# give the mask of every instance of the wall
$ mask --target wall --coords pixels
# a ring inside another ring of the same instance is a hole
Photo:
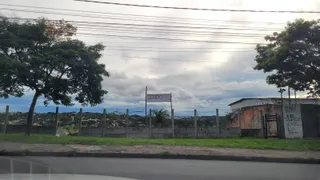
[[[231,120],[227,125],[227,127],[232,128],[236,128],[240,127],[239,116],[240,118],[240,112],[238,111],[234,112],[233,113],[231,116]]]
[[[56,132],[56,130],[54,126],[32,126],[32,133],[50,134],[55,134]],[[26,125],[7,125],[7,133],[24,133],[26,130]],[[1,132],[3,132],[4,125],[3,127],[3,125],[0,126]]]
[[[199,127],[197,131],[197,137],[199,138],[222,137],[238,137],[240,134],[240,129],[238,128],[224,128],[220,130],[220,136],[218,133],[217,128],[201,128]],[[106,129],[100,128],[82,128],[81,131],[81,135],[86,136],[102,136],[104,133],[104,137],[126,137],[126,129],[124,128],[110,129],[111,128]],[[148,138],[149,136],[149,128],[129,128],[127,129],[128,137],[131,138]],[[152,138],[171,138],[172,136],[172,129],[170,128],[152,128]],[[175,128],[175,137],[178,138],[191,138],[196,137],[194,128]]]
[[[250,136],[261,137],[264,135],[262,129],[262,124],[261,120],[262,118],[265,114],[270,115],[274,115],[278,114],[280,118],[281,112],[281,106],[276,105],[272,104],[268,104],[270,105],[266,105],[250,107],[241,108],[240,110],[235,111],[232,117],[232,119],[228,126],[229,127],[239,127],[238,123],[240,124],[241,132],[241,136]],[[277,134],[280,132],[277,132],[278,128],[277,126],[277,122],[273,121],[274,122],[270,121],[269,123],[268,121],[268,127],[267,131],[269,136],[279,135]]]
[[[242,108],[240,112],[240,125],[241,129],[261,129],[261,110],[263,116],[265,113],[270,114],[275,114],[276,112],[276,106],[272,105],[262,105],[264,106],[259,106]]]
[[[285,137],[288,138],[303,138],[303,134],[302,121],[300,104],[290,104],[292,105],[287,104],[283,106],[283,118]]]

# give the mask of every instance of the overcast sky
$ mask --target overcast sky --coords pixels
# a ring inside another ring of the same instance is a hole
[[[254,13],[194,11],[131,7],[89,3],[67,0],[0,0],[0,14],[11,17],[34,18],[42,16],[51,19],[63,19],[71,21],[83,21],[74,25],[78,25],[78,38],[89,44],[93,44],[101,42],[106,46],[101,62],[105,63],[107,69],[111,74],[110,78],[104,78],[103,87],[109,91],[103,104],[99,106],[111,109],[123,109],[127,108],[139,111],[144,111],[144,90],[147,85],[150,93],[173,93],[173,106],[176,112],[192,115],[192,109],[198,109],[201,114],[214,114],[215,109],[219,108],[222,113],[230,111],[228,104],[243,97],[276,97],[280,95],[275,87],[265,83],[265,74],[253,70],[255,53],[254,48],[256,43],[264,43],[263,36],[282,29],[287,21],[291,21],[297,18],[315,19],[318,14]],[[114,2],[168,6],[226,9],[283,10],[320,10],[320,3],[316,0],[279,0],[275,1],[265,0],[175,0],[152,1],[148,0],[123,0]],[[15,99],[1,100],[0,106],[7,104],[18,105],[28,107],[30,96],[26,96],[18,101]],[[158,108],[169,108],[169,104],[154,104]],[[127,38],[123,36],[148,37],[154,37],[145,39]],[[180,30],[174,29],[167,26],[182,26]],[[122,24],[139,24],[138,28],[130,26]],[[35,7],[20,7],[15,5],[37,6]],[[189,26],[198,26],[198,28],[182,28]],[[220,43],[221,41],[228,42],[241,42],[239,43]],[[168,40],[169,39],[184,39],[178,41]],[[186,40],[197,40],[198,42],[184,41]],[[42,102],[38,102],[38,106],[42,106]],[[9,4],[15,6],[7,6],[3,4]],[[70,11],[64,11],[60,9],[67,9]],[[165,18],[154,17],[160,16]]]

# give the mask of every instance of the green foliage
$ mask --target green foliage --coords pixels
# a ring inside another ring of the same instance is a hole
[[[169,115],[168,111],[164,109],[159,109],[161,110],[152,110],[152,115],[154,120],[153,124],[157,127],[161,127],[168,126],[169,122],[168,123]]]
[[[29,127],[27,134],[30,134],[33,113],[38,97],[43,96],[45,99],[44,103],[47,105],[50,100],[56,104],[73,105],[72,96],[79,102],[84,105],[89,105],[93,106],[102,103],[103,97],[107,92],[102,87],[103,76],[109,76],[104,64],[99,64],[98,61],[104,48],[103,44],[98,44],[90,46],[79,40],[70,38],[76,33],[76,27],[64,21],[50,21],[43,18],[33,22],[26,22],[20,23],[9,20],[3,17],[0,21],[0,97],[8,98],[10,96],[20,97],[24,95],[25,88],[31,89],[35,92],[34,97],[31,103],[27,120]]]
[[[307,91],[312,96],[320,96],[320,20],[306,21],[298,18],[296,21],[287,24],[286,28],[282,32],[278,33],[276,32],[264,38],[269,43],[265,45],[258,44],[256,50],[258,54],[255,59],[257,63],[254,69],[263,71],[272,74],[267,77],[267,83],[276,85],[278,88],[288,86],[297,91]]]

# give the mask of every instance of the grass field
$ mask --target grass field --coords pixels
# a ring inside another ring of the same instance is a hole
[[[199,139],[152,139],[110,138],[91,137],[71,136],[56,137],[52,135],[43,135],[35,134],[28,137],[23,134],[0,134],[0,141],[22,142],[29,143],[72,144],[97,145],[142,145],[146,144],[165,145],[174,145],[197,146],[218,147],[239,148],[262,149],[294,150],[299,151],[307,150],[320,151],[320,140],[302,140],[294,139],[296,140],[276,139],[268,139],[246,138],[241,138]]]

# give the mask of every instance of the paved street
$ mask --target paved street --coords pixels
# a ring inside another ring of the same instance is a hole
[[[222,161],[181,160],[159,159],[135,159],[113,158],[81,158],[71,157],[67,158],[57,157],[0,157],[0,173],[6,173],[10,172],[10,159],[13,160],[12,166],[15,173],[29,173],[30,169],[35,173],[47,173],[50,171],[53,173],[81,174],[87,174],[104,175],[140,179],[145,180],[149,179],[156,180],[192,180],[196,179],[225,180],[256,180],[260,179],[265,180],[283,179],[298,180],[315,180],[320,179],[320,165],[295,164],[275,163],[242,162]],[[30,168],[30,163],[33,166]]]

